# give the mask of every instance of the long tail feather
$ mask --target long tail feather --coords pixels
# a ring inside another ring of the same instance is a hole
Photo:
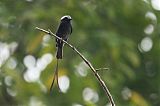
[[[57,80],[56,78],[57,82],[57,86],[59,90],[60,93],[61,91],[61,90],[59,86],[58,75],[58,71],[55,71],[57,72],[56,75]],[[57,68],[58,66],[58,58],[57,60]],[[58,68],[56,69],[58,70]]]
[[[57,82],[57,84],[59,91],[61,91],[58,83],[58,58],[57,61],[56,70],[55,70],[53,78],[52,83],[50,87],[50,91],[51,93],[54,83],[56,77]]]

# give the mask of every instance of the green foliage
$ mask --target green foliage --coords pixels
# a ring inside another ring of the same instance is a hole
[[[104,70],[99,72],[109,89],[117,106],[156,106],[160,105],[159,85],[160,77],[160,39],[159,22],[160,16],[158,11],[153,9],[151,3],[147,0],[83,0],[79,1],[75,0],[58,0],[60,1],[52,0],[19,0],[15,1],[11,0],[1,0],[0,3],[0,92],[0,105],[5,106],[15,105],[34,106],[108,106],[109,101],[100,85],[90,70],[71,49],[66,46],[64,48],[64,57],[62,61],[60,61],[60,66],[59,73],[60,77],[67,76],[70,82],[68,90],[64,93],[59,93],[55,84],[52,94],[49,93],[49,89],[52,79],[54,69],[56,65],[55,52],[56,54],[55,40],[41,32],[34,30],[36,26],[46,29],[50,29],[55,32],[61,17],[64,15],[69,14],[73,19],[73,32],[68,41],[75,46],[88,59],[89,59],[95,68],[108,67],[109,71]],[[32,67],[32,73],[28,74],[33,77],[39,75],[36,80],[32,79],[32,80],[25,76],[29,69],[31,69],[26,67],[25,60],[28,56],[29,60],[28,64]],[[37,69],[38,65],[41,68],[40,73],[36,73]],[[146,31],[152,30],[152,26],[154,30],[149,33],[145,32]],[[38,62],[42,62],[44,64],[38,64]],[[147,28],[149,24],[151,27]],[[153,18],[154,15],[157,18]]]

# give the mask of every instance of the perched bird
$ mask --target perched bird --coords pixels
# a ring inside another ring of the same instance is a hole
[[[72,32],[72,28],[71,23],[72,18],[68,15],[64,16],[61,18],[61,20],[60,24],[56,33],[56,35],[66,41],[67,41],[67,40],[69,36]],[[57,53],[56,58],[58,59],[62,59],[63,55],[63,42],[61,40],[57,39],[56,40]]]
[[[61,38],[66,41],[67,41],[69,36],[72,32],[72,28],[71,21],[72,20],[71,16],[67,15],[66,15],[62,17],[58,28],[56,33],[56,37],[57,36]],[[51,92],[54,82],[54,81],[56,77],[58,87],[59,89],[60,90],[58,82],[58,60],[61,59],[62,59],[63,55],[63,48],[64,44],[63,41],[60,40],[56,38],[56,42],[57,52],[56,56],[57,60],[57,64],[53,79],[50,89]]]

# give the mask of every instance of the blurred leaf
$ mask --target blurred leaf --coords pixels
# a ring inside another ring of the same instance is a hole
[[[134,104],[136,106],[150,106],[146,100],[138,93],[134,91],[132,93],[131,100]]]
[[[38,48],[42,41],[42,37],[44,36],[39,35],[35,37],[31,39],[30,38],[26,49],[27,53],[31,53],[30,54],[32,53]]]

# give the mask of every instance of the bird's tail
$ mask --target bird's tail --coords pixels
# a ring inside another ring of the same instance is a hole
[[[63,51],[62,46],[59,46],[57,50],[57,53],[56,58],[58,59],[62,59],[63,55]]]
[[[57,63],[55,71],[52,82],[50,88],[50,92],[51,92],[54,84],[55,78],[57,81],[57,85],[60,92],[61,92],[61,90],[59,86],[58,77],[58,60],[57,58]]]

